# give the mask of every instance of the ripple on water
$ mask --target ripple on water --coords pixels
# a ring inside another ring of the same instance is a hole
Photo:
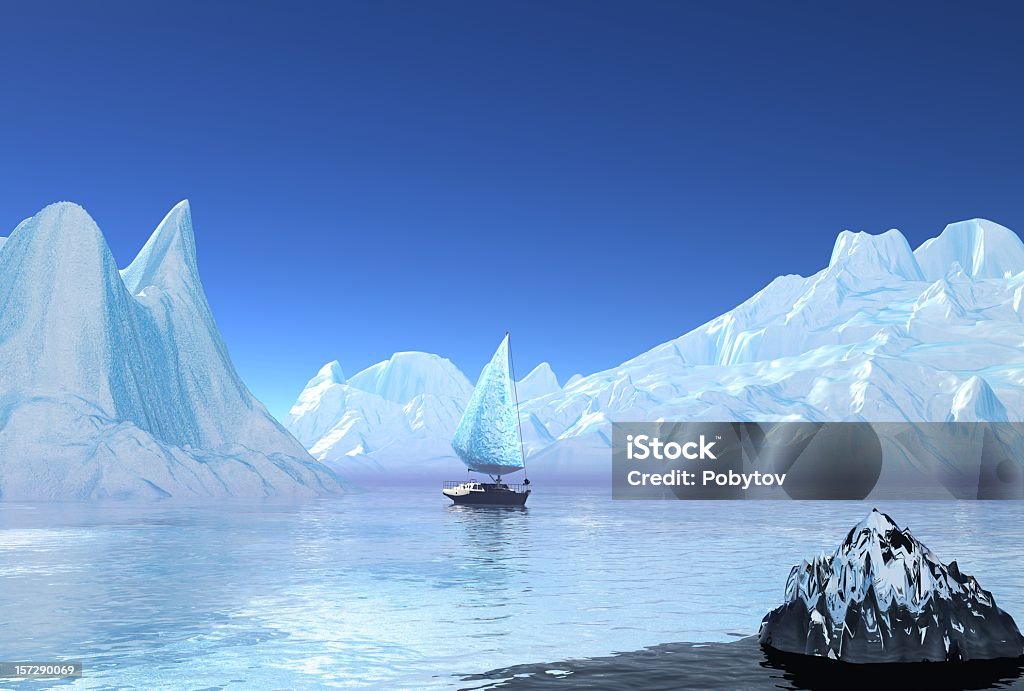
[[[543,661],[595,658],[676,641],[728,641],[755,633],[762,615],[780,601],[790,566],[834,546],[872,506],[864,503],[730,502],[614,502],[602,493],[537,491],[525,512],[451,509],[432,488],[419,492],[364,494],[297,506],[190,507],[170,505],[0,505],[0,589],[8,606],[0,623],[0,648],[9,659],[84,659],[88,674],[74,685],[84,688],[257,687],[299,688],[365,686],[420,688],[459,686],[459,676]],[[1024,505],[1013,502],[904,502],[879,505],[947,561],[954,559],[995,595],[1001,608],[1024,618],[1024,546],[1018,538]],[[579,678],[580,670],[548,662],[543,678]]]

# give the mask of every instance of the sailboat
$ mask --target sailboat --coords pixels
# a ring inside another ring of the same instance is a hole
[[[511,362],[510,337],[507,331],[493,356],[483,370],[452,439],[452,447],[470,471],[487,475],[491,482],[473,480],[444,482],[442,493],[457,504],[511,506],[524,506],[530,493],[529,479],[524,477],[523,484],[510,484],[503,481],[503,476],[525,470],[525,457],[514,375],[514,366]]]

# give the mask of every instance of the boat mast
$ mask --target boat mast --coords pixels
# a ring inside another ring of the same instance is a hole
[[[523,461],[524,479],[524,484],[529,484],[528,474],[526,468],[526,456],[522,430],[518,399],[514,362],[512,355],[512,350],[510,332],[506,331],[506,337],[508,340],[508,349],[510,370],[512,387],[516,412],[516,417],[520,443],[521,453]]]

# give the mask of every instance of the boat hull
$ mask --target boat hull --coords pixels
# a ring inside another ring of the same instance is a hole
[[[497,506],[524,506],[531,492],[529,489],[519,491],[506,487],[488,484],[478,483],[443,488],[442,493],[458,505]]]

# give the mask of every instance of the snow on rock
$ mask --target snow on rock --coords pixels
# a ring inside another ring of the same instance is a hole
[[[99,229],[82,207],[66,202],[51,205],[17,226],[0,253],[0,358],[6,365],[0,372],[0,492],[2,499],[80,499],[148,497],[288,497],[314,495],[342,489],[336,474],[312,459],[251,394],[236,373],[215,324],[199,280],[190,212],[186,201],[173,208],[129,267],[120,273]]]
[[[794,566],[787,581],[784,604],[768,613],[763,619],[758,637],[762,646],[789,653],[828,658],[853,663],[916,663],[924,661],[962,661],[1020,657],[1024,652],[1024,640],[1011,616],[998,608],[991,593],[981,588],[976,579],[961,572],[955,561],[945,565],[907,529],[901,530],[890,517],[875,510],[854,527],[834,552]]]

